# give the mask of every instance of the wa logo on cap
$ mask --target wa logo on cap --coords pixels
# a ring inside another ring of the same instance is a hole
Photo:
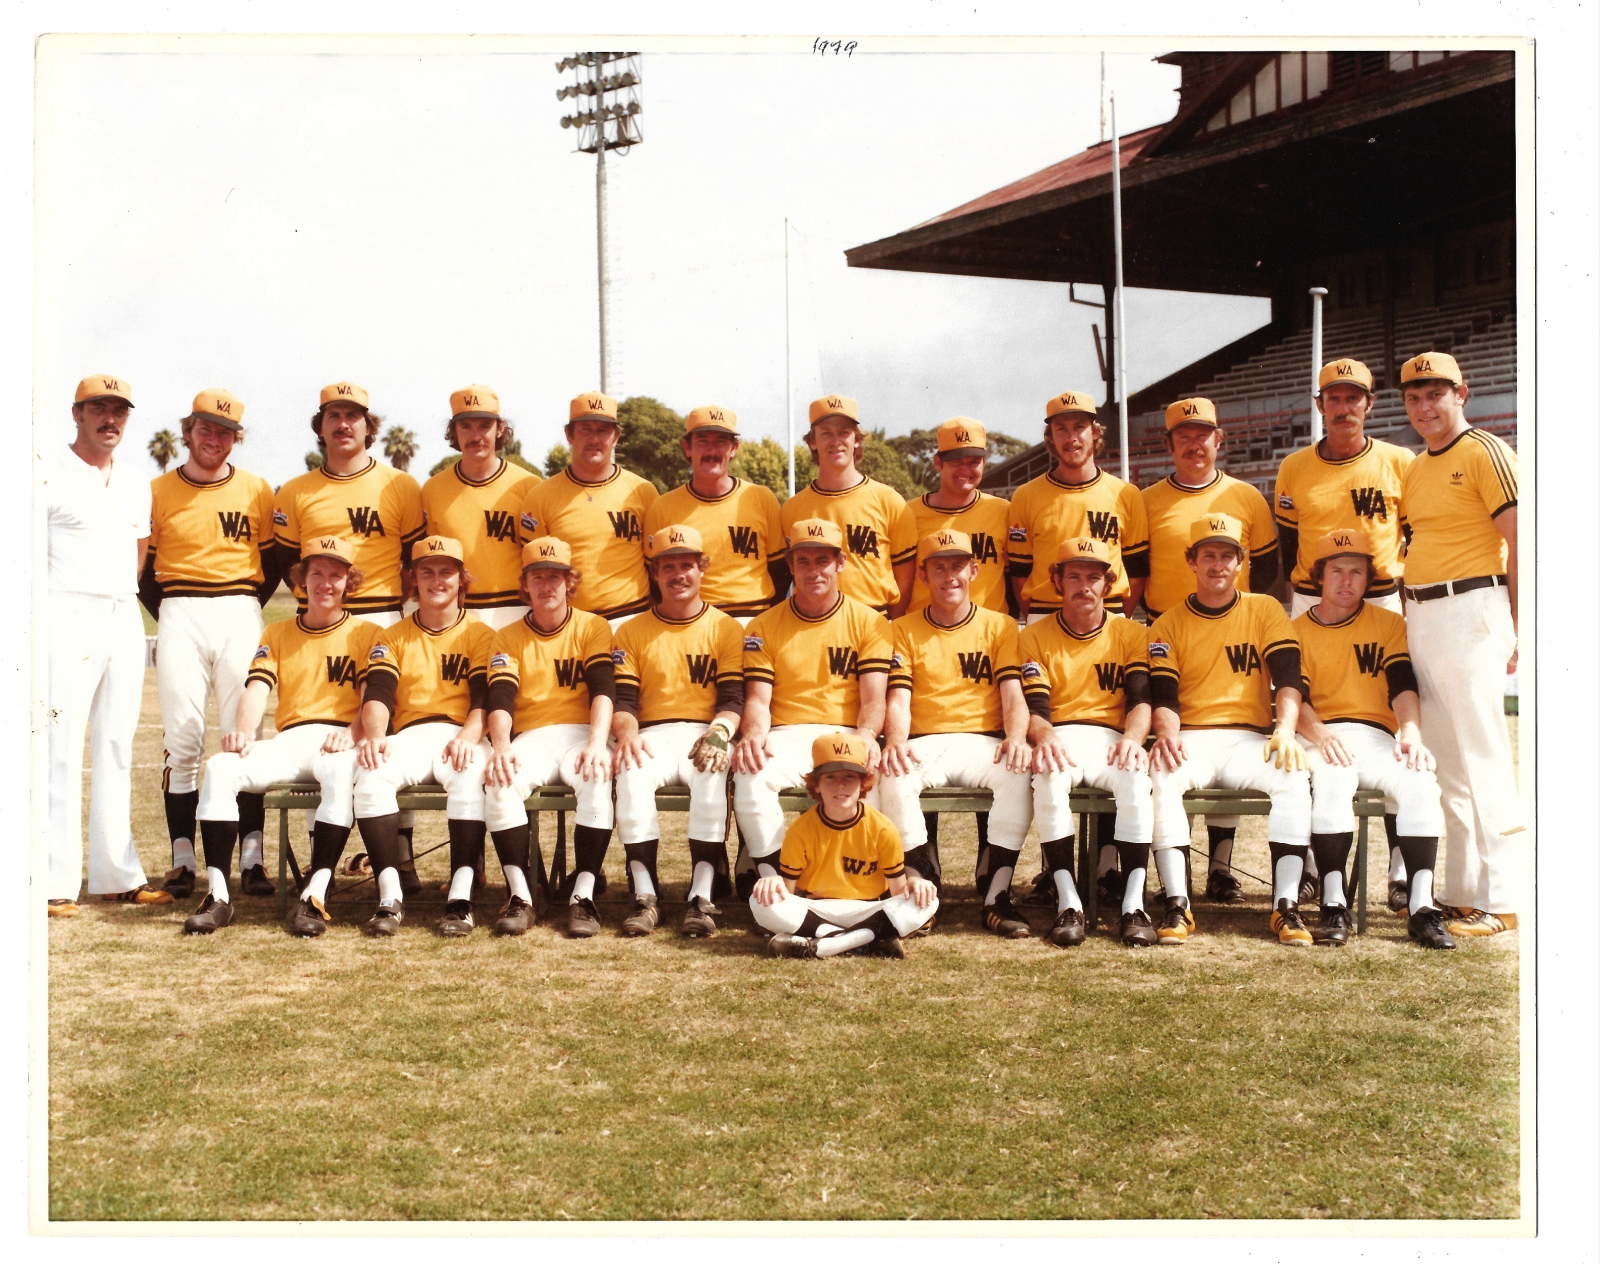
[[[322,550],[331,551],[336,551],[340,548],[339,541],[335,538],[325,538],[318,539],[317,547]]]
[[[1413,363],[1415,371],[1419,373],[1428,373],[1433,371],[1433,367],[1430,360],[1425,357],[1419,357]]]
[[[818,525],[810,525],[805,530],[805,535],[809,538],[822,538],[824,534],[823,529]]]
[[[1335,532],[1333,535],[1333,542],[1338,547],[1350,547],[1353,543],[1351,536],[1345,532]]]
[[[1226,532],[1229,528],[1229,524],[1227,519],[1214,519],[1207,519],[1209,529],[1216,531],[1221,531]]]
[[[465,405],[478,406],[480,402],[479,398],[476,394],[469,391],[462,394],[462,401]]]
[[[426,546],[429,552],[433,552],[437,553],[446,551],[447,547],[442,540],[435,539],[426,542]]]
[[[586,400],[587,406],[590,410],[601,411],[604,407],[604,399],[597,397],[591,397]]]
[[[957,545],[958,543],[953,533],[947,530],[942,530],[936,534],[935,539],[937,545],[941,548]]]
[[[832,409],[837,409],[842,407],[842,399],[837,396],[828,396],[826,402],[826,406]]]
[[[1181,415],[1187,417],[1198,416],[1200,411],[1197,405],[1190,403],[1184,403],[1181,409]]]
[[[725,414],[723,410],[719,408],[711,408],[706,411],[708,416],[711,421],[720,423],[725,421]]]
[[[954,433],[956,439],[959,444],[972,444],[974,441],[970,431],[964,427],[957,427]]]
[[[103,389],[109,392],[121,392],[125,389],[119,379],[108,377],[102,377],[101,380]]]
[[[341,396],[354,396],[354,388],[348,384],[341,383],[335,386],[336,393]]]
[[[830,750],[833,755],[848,757],[851,753],[850,744],[846,741],[836,739],[830,742]]]
[[[1347,363],[1339,363],[1334,367],[1335,376],[1340,377],[1354,377],[1354,372],[1353,367]]]
[[[230,400],[219,397],[213,397],[211,401],[212,408],[218,413],[231,417],[232,409],[232,404]]]
[[[1093,554],[1095,551],[1092,543],[1087,539],[1082,539],[1077,546],[1077,551],[1081,554]]]
[[[537,545],[537,556],[541,558],[553,559],[557,557],[557,550],[552,545],[541,543]]]

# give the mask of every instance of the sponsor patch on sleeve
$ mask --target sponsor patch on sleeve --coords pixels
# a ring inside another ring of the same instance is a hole
[[[1008,541],[1012,543],[1024,543],[1027,539],[1027,532],[1026,528],[1018,526],[1008,527]]]
[[[275,526],[280,526],[287,527],[288,523],[287,515],[281,510],[274,508],[272,518]]]
[[[369,655],[369,662],[374,662],[387,659],[388,655],[388,648],[384,645],[380,643],[372,646]]]
[[[1043,679],[1043,668],[1038,662],[1030,660],[1022,663],[1020,671],[1022,680]]]
[[[1280,494],[1277,497],[1277,502],[1279,507],[1286,510],[1292,510],[1295,506],[1291,496]]]
[[[270,657],[270,648],[266,645],[262,645],[257,648],[253,655],[253,660]]]
[[[762,649],[764,644],[764,639],[759,636],[745,636],[743,647],[746,652],[758,651]]]
[[[1150,657],[1167,659],[1170,655],[1170,644],[1165,642],[1156,641],[1150,643],[1148,648]]]
[[[905,666],[903,655],[897,652],[892,655],[890,662],[891,671],[901,669]]]
[[[625,652],[620,649],[613,649],[611,652],[611,660],[615,668],[623,665],[625,661]]]
[[[510,666],[510,660],[508,655],[503,652],[497,652],[490,658],[490,668],[504,668]]]
[[[537,529],[538,521],[535,517],[526,513],[522,513],[520,520],[522,529],[531,533]]]

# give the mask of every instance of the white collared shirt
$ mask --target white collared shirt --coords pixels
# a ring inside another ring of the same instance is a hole
[[[109,478],[64,445],[46,452],[42,461],[48,537],[48,588],[54,592],[120,597],[136,595],[137,542],[151,533],[151,484],[131,458],[113,459]]]

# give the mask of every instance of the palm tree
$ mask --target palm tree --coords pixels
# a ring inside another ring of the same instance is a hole
[[[395,469],[407,472],[410,463],[417,451],[415,436],[411,431],[402,427],[390,425],[384,436],[383,445],[384,454]]]
[[[150,456],[157,464],[162,473],[166,472],[170,464],[179,454],[177,437],[168,429],[163,429],[153,434],[147,449]]]

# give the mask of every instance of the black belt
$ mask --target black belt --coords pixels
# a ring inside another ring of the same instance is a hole
[[[1417,588],[1405,587],[1404,591],[1407,601],[1424,602],[1483,588],[1509,585],[1505,575],[1490,575],[1475,577]]]

